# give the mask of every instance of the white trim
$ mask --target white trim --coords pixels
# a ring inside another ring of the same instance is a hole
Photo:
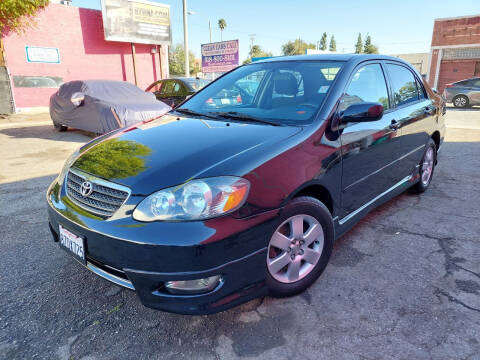
[[[438,18],[434,19],[435,23],[437,21],[447,21],[451,20],[464,19],[471,18],[480,17],[480,14],[476,15],[470,15],[454,17],[444,18]]]
[[[438,53],[436,69],[435,70],[434,88],[437,88],[439,75],[440,68],[442,55],[443,55],[443,49],[440,49]]]
[[[429,85],[430,77],[431,65],[433,54],[433,49],[431,48],[429,57],[428,62],[427,72],[426,81]]]
[[[456,48],[461,48],[476,47],[480,47],[480,43],[476,43],[478,44],[468,44],[452,45],[436,46],[432,46],[431,49],[439,49]]]
[[[394,185],[365,204],[356,210],[350,213],[346,216],[343,218],[339,220],[339,225],[342,225],[349,220],[373,203],[381,198],[390,192],[394,190],[400,186],[411,180],[414,177],[411,175],[409,175]]]

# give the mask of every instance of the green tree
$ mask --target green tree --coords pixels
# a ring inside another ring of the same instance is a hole
[[[274,55],[270,52],[263,51],[263,49],[258,45],[253,45],[249,53],[249,57],[242,63],[246,64],[252,62],[252,58],[259,57],[270,57]]]
[[[106,179],[120,179],[138,175],[147,168],[145,164],[147,155],[150,155],[152,150],[148,147],[133,140],[120,140],[117,138],[113,138],[100,143],[91,149],[75,161],[75,166],[87,172]]]
[[[332,35],[330,39],[329,50],[329,51],[336,52],[336,41],[334,37],[334,35]]]
[[[321,38],[320,43],[320,50],[326,50],[327,48],[327,34],[328,33],[324,32]]]
[[[355,47],[355,53],[362,53],[363,51],[363,44],[361,34],[360,32],[358,35],[357,41]]]
[[[364,44],[364,50],[363,48],[364,53],[371,54],[378,54],[378,47],[372,44],[371,37],[368,33]]]
[[[315,49],[315,44],[311,43],[307,43],[302,40],[302,39],[299,38],[294,41],[290,41],[283,45],[282,46],[282,51],[283,55],[296,55],[305,54],[307,48],[308,49]]]
[[[42,9],[48,5],[49,0],[0,0],[0,38],[4,36],[9,31],[20,33],[30,26],[34,17],[38,10]]]
[[[223,41],[223,30],[227,27],[227,23],[226,23],[225,19],[222,18],[218,20],[218,26],[221,32],[221,41]]]
[[[178,44],[169,48],[169,71],[171,75],[181,75],[185,74],[185,53],[183,44]],[[201,70],[197,63],[195,63],[195,57],[193,53],[189,50],[189,63],[190,73],[195,74]]]

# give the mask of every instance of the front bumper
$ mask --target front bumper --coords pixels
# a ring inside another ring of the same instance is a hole
[[[61,184],[54,181],[47,194],[49,222],[53,237],[58,241],[59,224],[65,227],[75,234],[82,236],[86,239],[86,250],[87,268],[98,275],[112,282],[135,291],[144,305],[153,308],[183,314],[209,314],[227,309],[267,293],[265,284],[267,244],[278,210],[269,211],[249,218],[237,219],[229,216],[205,221],[177,223],[164,223],[160,222],[142,223],[132,220],[129,203],[138,203],[134,196],[130,197],[124,207],[118,210],[113,218],[105,220],[93,217],[84,211],[80,211],[70,204]],[[221,274],[222,280],[218,286],[208,293],[185,295],[167,293],[163,283],[174,280],[190,280],[208,277]]]

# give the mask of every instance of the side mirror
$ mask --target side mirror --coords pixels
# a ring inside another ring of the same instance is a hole
[[[362,103],[352,104],[343,111],[340,116],[340,123],[359,122],[366,122],[379,120],[383,117],[384,107],[379,103],[364,102]]]
[[[438,94],[438,90],[436,88],[432,88],[432,91],[436,94]]]

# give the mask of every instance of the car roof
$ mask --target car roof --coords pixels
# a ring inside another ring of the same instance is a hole
[[[360,62],[368,60],[392,60],[401,62],[406,63],[405,61],[399,58],[391,56],[378,54],[353,54],[335,53],[333,54],[320,54],[302,55],[284,56],[274,57],[253,62],[252,64],[259,63],[267,62],[290,61],[345,61]]]

